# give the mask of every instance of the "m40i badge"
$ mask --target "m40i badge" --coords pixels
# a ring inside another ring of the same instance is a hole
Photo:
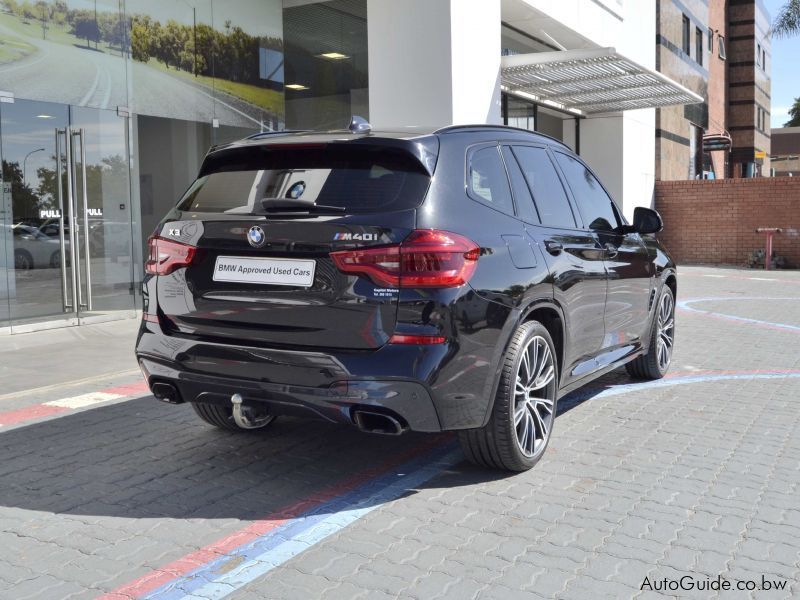
[[[333,240],[338,241],[378,241],[378,233],[339,233],[334,234]]]

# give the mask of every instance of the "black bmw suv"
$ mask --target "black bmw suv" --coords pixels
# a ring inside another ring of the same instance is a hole
[[[630,225],[591,170],[565,145],[544,135],[502,126],[453,126],[427,132],[374,132],[363,121],[342,132],[262,134],[209,151],[198,177],[151,237],[144,286],[144,315],[135,353],[155,397],[171,403],[189,402],[201,419],[229,431],[267,428],[277,415],[300,415],[351,424],[370,433],[457,431],[467,459],[497,469],[526,470],[540,459],[552,433],[558,397],[623,364],[635,378],[660,378],[669,367],[674,339],[676,266],[653,235],[663,227],[657,212],[637,207]]]

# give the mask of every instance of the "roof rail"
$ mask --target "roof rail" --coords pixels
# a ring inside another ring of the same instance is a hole
[[[516,131],[543,137],[553,141],[565,147],[568,147],[566,143],[550,135],[539,132],[517,127],[505,125],[487,124],[463,124],[461,125],[451,125],[440,128],[432,132],[435,134],[441,134],[461,130],[477,129],[488,130],[509,130]]]
[[[303,133],[313,131],[311,130],[285,130],[267,131],[255,133],[245,137],[244,139],[259,139],[263,137],[279,136],[283,135],[287,135],[299,133]]]

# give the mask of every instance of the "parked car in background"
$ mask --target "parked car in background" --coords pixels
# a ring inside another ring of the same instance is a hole
[[[30,269],[53,268],[60,268],[61,252],[59,239],[50,237],[41,232],[38,228],[27,225],[18,224],[11,227],[14,247],[14,263],[16,269],[22,271]]]
[[[350,424],[372,433],[457,431],[467,459],[496,469],[525,470],[542,457],[553,430],[559,396],[625,364],[635,377],[661,378],[669,368],[674,340],[675,264],[653,235],[663,227],[658,212],[638,207],[630,225],[589,167],[563,143],[537,133],[500,126],[454,126],[424,133],[371,132],[363,121],[345,132],[262,135],[213,149],[205,158],[198,177],[151,237],[144,281],[144,313],[135,353],[154,396],[169,403],[189,402],[203,421],[233,431],[265,428],[279,415],[301,415]]]

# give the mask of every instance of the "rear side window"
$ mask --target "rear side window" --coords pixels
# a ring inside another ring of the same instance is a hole
[[[503,157],[509,174],[518,217],[527,222],[536,224],[540,223],[538,216],[536,212],[533,200],[524,177],[515,157],[514,157],[510,147],[502,146]]]
[[[469,156],[468,179],[468,189],[471,196],[476,199],[486,203],[508,214],[513,214],[513,204],[507,175],[496,146],[487,146],[473,151]]]
[[[309,204],[338,209],[349,214],[403,210],[418,207],[423,201],[431,178],[419,162],[411,156],[387,149],[369,148],[335,148],[328,146],[295,148],[283,146],[263,146],[236,149],[228,159],[215,157],[212,172],[205,173],[192,185],[178,204],[178,209],[186,211],[256,214],[264,211],[263,200],[276,200],[300,207]]]
[[[589,229],[596,231],[610,231],[616,229],[620,224],[612,201],[599,182],[584,164],[573,158],[557,151],[555,156],[565,175],[582,216]]]
[[[565,191],[553,164],[544,148],[528,146],[514,146],[513,151],[517,158],[534,199],[542,225],[563,228],[576,228],[576,222]]]

